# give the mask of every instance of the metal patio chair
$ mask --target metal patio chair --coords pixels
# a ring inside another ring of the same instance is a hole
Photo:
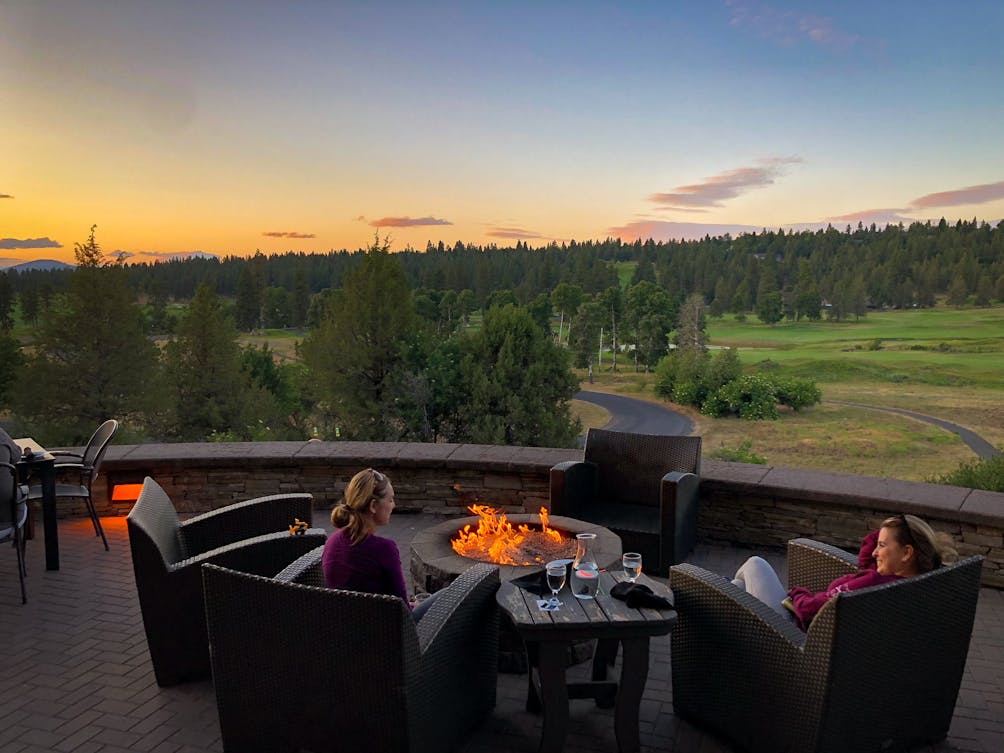
[[[25,550],[26,535],[25,527],[28,515],[27,501],[19,485],[17,469],[13,463],[2,461],[0,465],[0,542],[12,541],[16,554],[22,602],[23,605],[27,602],[25,584],[26,571]]]
[[[106,552],[109,547],[94,504],[92,494],[92,485],[97,476],[106,450],[119,425],[115,419],[109,419],[101,424],[89,439],[82,453],[59,450],[48,451],[55,457],[54,469],[57,476],[57,482],[55,490],[56,500],[71,498],[80,498],[84,499],[96,535],[101,537]],[[42,499],[41,485],[37,483],[30,486],[28,498],[33,501]],[[61,477],[63,483],[58,482]]]

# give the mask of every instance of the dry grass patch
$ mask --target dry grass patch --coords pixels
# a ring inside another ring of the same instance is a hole
[[[572,400],[570,403],[571,413],[574,418],[578,418],[582,425],[583,433],[590,428],[601,428],[609,422],[611,417],[609,411],[595,404],[578,400]]]
[[[973,460],[974,455],[954,434],[903,416],[841,406],[823,405],[787,415],[776,421],[746,421],[739,419],[713,419],[701,416],[698,420],[697,433],[703,435],[703,450],[707,454],[720,447],[737,448],[746,438],[752,441],[751,451],[773,465],[921,481],[954,470],[962,460]]]

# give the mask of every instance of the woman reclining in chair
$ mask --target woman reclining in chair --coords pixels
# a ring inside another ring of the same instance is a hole
[[[803,587],[798,586],[786,591],[772,567],[760,557],[752,557],[738,569],[733,582],[775,610],[787,616],[805,631],[823,605],[837,593],[865,588],[929,572],[958,557],[950,537],[944,533],[934,531],[926,522],[915,516],[901,514],[884,520],[881,528],[866,535],[862,542],[858,557],[859,571],[839,578],[830,583],[825,591],[814,593]]]
[[[434,600],[430,597],[416,607],[408,598],[398,549],[394,540],[376,535],[377,528],[388,524],[395,505],[393,487],[387,475],[368,467],[356,474],[347,485],[343,499],[332,509],[331,522],[337,530],[326,541],[322,556],[322,569],[326,587],[397,596],[408,603],[417,622]]]

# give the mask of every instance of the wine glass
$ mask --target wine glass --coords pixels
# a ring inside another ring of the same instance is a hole
[[[558,592],[564,587],[566,580],[566,575],[567,571],[565,562],[552,562],[547,564],[546,569],[546,576],[547,584],[552,593],[551,598],[548,603],[549,607],[555,609],[562,605],[557,596]]]
[[[633,552],[628,552],[623,554],[622,561],[623,568],[628,581],[634,583],[637,579],[641,571],[642,565],[642,554]]]

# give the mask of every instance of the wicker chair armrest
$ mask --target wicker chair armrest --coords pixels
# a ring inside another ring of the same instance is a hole
[[[310,529],[303,534],[291,535],[286,531],[265,534],[230,543],[180,561],[169,567],[169,573],[190,569],[199,570],[203,564],[211,563],[241,572],[270,577],[306,552],[323,545],[327,535],[323,529]]]
[[[553,466],[550,471],[550,512],[554,515],[574,515],[578,506],[591,503],[595,499],[598,480],[598,466],[594,463],[583,461],[564,461]]]
[[[801,586],[815,592],[825,590],[832,581],[840,577],[858,571],[857,556],[831,545],[805,538],[798,538],[788,542],[788,587]]]
[[[706,570],[695,565],[685,563],[671,567],[670,573],[670,586],[674,594],[675,605],[683,620],[693,617],[694,610],[701,610],[703,616],[714,614],[730,623],[726,631],[734,640],[755,641],[759,644],[777,640],[792,650],[800,650],[805,641],[805,634],[787,618],[723,576]],[[731,632],[741,623],[744,636]]]
[[[233,504],[192,517],[180,524],[178,534],[184,556],[189,557],[222,547],[233,542],[277,531],[287,531],[296,519],[311,522],[313,496],[308,493],[292,493],[265,496]]]
[[[440,644],[448,649],[452,642],[457,638],[456,631],[461,625],[469,623],[484,610],[484,601],[489,601],[494,605],[494,596],[500,585],[498,567],[485,563],[471,566],[447,587],[437,594],[436,599],[416,627],[420,649],[423,654],[436,650]]]

